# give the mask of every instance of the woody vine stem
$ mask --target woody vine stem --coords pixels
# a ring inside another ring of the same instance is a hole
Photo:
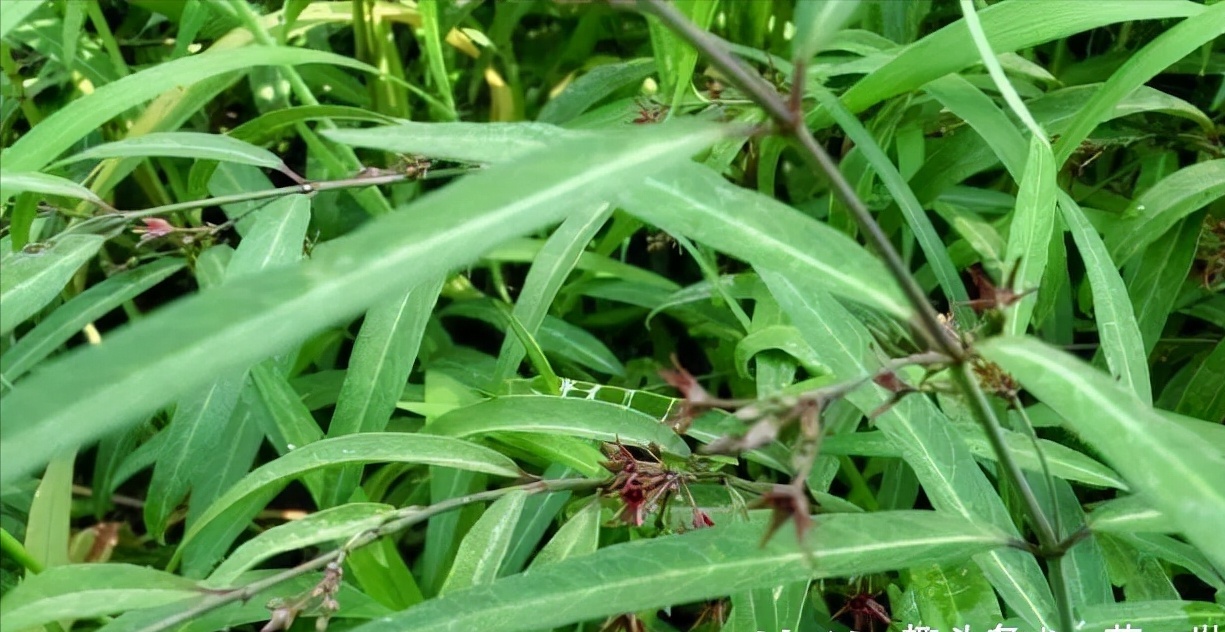
[[[635,7],[643,13],[653,15],[665,26],[700,52],[731,82],[744,92],[772,118],[780,133],[790,138],[801,152],[830,183],[833,195],[849,210],[900,286],[918,315],[918,328],[931,347],[951,358],[951,378],[964,396],[975,419],[984,429],[1001,466],[1002,475],[1021,497],[1026,515],[1038,538],[1037,554],[1049,560],[1048,577],[1058,605],[1061,630],[1074,630],[1068,590],[1061,576],[1061,557],[1070,543],[1061,542],[1013,456],[1006,447],[1001,426],[972,371],[973,351],[967,344],[950,335],[938,320],[935,311],[894,247],[827,152],[822,148],[804,122],[801,105],[803,97],[804,61],[796,59],[790,97],[782,96],[758,74],[733,54],[725,42],[697,26],[665,0],[607,0],[614,6],[626,8]]]

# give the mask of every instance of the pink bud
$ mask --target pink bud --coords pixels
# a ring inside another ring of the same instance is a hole
[[[150,237],[161,237],[173,233],[176,229],[173,225],[163,219],[155,217],[141,219],[147,228],[146,234]]]

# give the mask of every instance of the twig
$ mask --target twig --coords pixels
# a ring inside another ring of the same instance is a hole
[[[1058,539],[1015,460],[1004,443],[1001,427],[979,384],[971,372],[972,350],[942,325],[923,291],[883,231],[849,183],[803,122],[802,113],[794,105],[802,100],[802,95],[784,99],[774,88],[731,52],[729,46],[697,26],[665,0],[635,0],[639,9],[654,16],[674,33],[696,48],[731,82],[756,102],[774,120],[780,131],[793,139],[803,154],[829,181],[834,196],[849,210],[871,245],[876,249],[919,317],[919,330],[931,347],[951,359],[953,379],[967,400],[971,413],[985,430],[1005,476],[1021,495],[1027,516],[1038,537],[1041,555],[1058,559]],[[1060,617],[1064,620],[1069,608],[1061,578],[1053,577],[1060,567],[1056,564],[1050,568],[1049,579],[1060,603]],[[614,6],[628,6],[632,0],[609,0]]]
[[[196,605],[142,628],[137,632],[162,632],[231,603],[248,601],[263,591],[308,573],[325,567],[332,562],[341,560],[352,551],[385,536],[402,530],[436,515],[475,503],[494,500],[515,491],[533,493],[593,489],[606,481],[583,478],[570,479],[538,480],[529,483],[461,496],[423,507],[415,506],[402,508],[391,514],[377,527],[358,533],[340,548],[258,581],[238,587],[221,591],[207,597]]]
[[[275,198],[295,194],[312,195],[318,192],[396,183],[415,180],[451,177],[472,172],[474,168],[460,167],[449,169],[432,170],[427,174],[405,173],[381,174],[376,176],[358,175],[353,177],[327,181],[307,182],[302,184],[202,199],[137,210],[115,212],[96,216],[67,228],[59,236],[74,233],[107,233],[133,220],[208,207]]]

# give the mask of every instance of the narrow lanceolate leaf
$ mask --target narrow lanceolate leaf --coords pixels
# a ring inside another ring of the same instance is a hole
[[[544,227],[565,217],[575,206],[597,203],[618,191],[635,187],[644,175],[681,162],[723,134],[718,126],[670,124],[561,142],[506,166],[495,166],[424,197],[399,213],[389,214],[317,249],[308,263],[244,278],[176,303],[109,337],[103,345],[71,354],[17,386],[0,403],[0,482],[32,471],[47,460],[56,446],[81,445],[124,427],[231,369],[247,367],[338,321],[355,315],[378,301],[475,258],[495,244]]]
[[[282,167],[282,160],[270,151],[226,135],[195,132],[179,131],[175,132],[156,132],[96,146],[56,162],[52,167],[84,160],[154,156],[223,161],[274,169]]]
[[[100,236],[88,235],[69,235],[58,238],[48,246],[31,247],[5,258],[4,264],[0,272],[0,335],[6,334],[44,307],[57,296],[80,267],[95,255],[105,240]]]
[[[11,382],[23,375],[84,327],[183,268],[184,262],[180,259],[165,258],[115,275],[95,285],[55,310],[0,357],[0,373]]]
[[[93,93],[72,101],[42,121],[1,154],[6,168],[16,171],[32,171],[41,169],[83,137],[126,110],[150,100],[173,88],[186,86],[218,75],[257,66],[297,65],[314,63],[333,64],[377,74],[377,69],[347,57],[331,53],[300,48],[250,46],[239,49],[209,52],[162,63],[97,88]]]
[[[537,120],[540,122],[561,125],[575,118],[604,98],[630,84],[641,81],[655,71],[655,60],[647,58],[640,58],[621,63],[598,66],[567,85],[562,91],[547,102],[541,110]]]
[[[441,277],[421,283],[391,300],[376,305],[367,312],[355,342],[327,434],[332,437],[361,432],[375,432],[384,430],[408,380],[427,324],[442,284]],[[344,468],[331,480],[324,500],[329,504],[339,504],[347,500],[359,481],[361,468]]]
[[[541,149],[571,133],[551,125],[526,122],[504,123],[424,123],[406,121],[398,124],[360,129],[338,129],[322,131],[322,136],[342,144],[408,155],[421,155],[436,159],[466,162],[494,164],[508,161],[530,151]]]
[[[1127,388],[1068,354],[1030,338],[993,338],[977,346],[984,357],[1002,366],[1038,399],[1052,407],[1074,431],[1090,443],[1152,506],[1160,511],[1194,544],[1219,566],[1225,567],[1225,534],[1218,525],[1225,524],[1225,455],[1192,432],[1162,417]]]
[[[644,446],[654,443],[669,453],[684,456],[689,454],[689,447],[670,427],[654,417],[630,408],[602,401],[572,398],[528,395],[517,395],[495,398],[454,410],[441,416],[430,424],[429,431],[449,436],[464,437],[494,432],[508,431],[566,435],[609,442],[619,440],[628,444]]]
[[[1017,197],[1017,202],[1010,226],[1005,258],[1006,266],[1015,266],[1015,278],[1012,289],[1019,293],[1034,289],[1041,292],[1039,285],[1046,267],[1049,254],[1049,246],[1055,228],[1056,172],[1050,146],[1044,138],[1032,137],[1029,152]],[[1032,295],[1020,299],[1012,308],[1006,327],[1010,333],[1023,333],[1027,330],[1037,297]],[[1000,279],[999,284],[1005,283],[1005,279]]]
[[[1138,197],[1105,237],[1111,255],[1115,261],[1123,262],[1162,236],[1181,219],[1225,196],[1225,158],[1197,163],[1176,171],[1160,181]]]
[[[1099,340],[1111,373],[1148,405],[1152,404],[1152,394],[1146,350],[1127,289],[1115,263],[1110,257],[1099,235],[1072,198],[1060,191],[1059,205],[1064,220],[1075,241],[1085,267],[1093,297],[1093,306]]]
[[[602,441],[619,441],[636,446],[646,446],[654,442],[666,451],[684,457],[690,452],[681,437],[667,425],[647,414],[616,404],[589,399],[541,396],[511,396],[497,398],[453,410],[430,423],[429,431],[444,435],[462,437],[487,434],[485,432],[537,432],[541,434],[574,436]]]
[[[975,461],[971,451],[940,410],[927,398],[908,396],[876,419],[876,424],[901,451],[903,458],[914,471],[931,503],[939,510],[986,522],[1017,536],[1016,529],[1001,498]],[[807,336],[812,347],[840,381],[873,375],[880,367],[872,360],[874,339],[870,332],[836,300],[816,287],[812,279],[799,276],[789,279],[770,272],[761,276],[794,325]],[[975,561],[1007,604],[1034,627],[1054,627],[1055,603],[1041,569],[1031,554],[1017,550],[993,550],[976,557]],[[889,392],[874,385],[866,385],[848,395],[847,399],[867,415],[888,400]]]
[[[1215,346],[1203,359],[1195,369],[1175,409],[1179,413],[1208,421],[1225,418],[1225,340],[1218,342]]]
[[[6,594],[0,609],[0,619],[5,630],[23,630],[66,619],[82,619],[117,614],[128,610],[158,606],[195,597],[201,594],[192,581],[158,570],[125,564],[109,563],[74,565],[51,568],[40,574],[32,576]]]
[[[511,544],[511,539],[528,495],[526,491],[515,491],[499,499],[488,508],[463,539],[448,576],[439,592],[444,594],[493,582]]]
[[[519,476],[519,470],[509,458],[490,449],[455,438],[405,433],[365,433],[318,441],[297,449],[251,472],[212,504],[188,530],[180,546],[178,556],[187,547],[194,547],[196,559],[206,559],[214,562],[222,556],[249,520],[291,481],[311,472],[339,465],[389,462],[434,465],[509,477]]]
[[[1213,630],[1225,623],[1225,606],[1204,601],[1169,601],[1139,601],[1092,606],[1078,612],[1077,632],[1095,632],[1099,630],[1110,630],[1119,626],[1119,622],[1127,622],[1136,630],[1148,629],[1155,630]]]
[[[531,563],[531,568],[537,568],[573,557],[577,557],[593,553],[597,550],[599,541],[601,508],[599,502],[590,502],[572,516],[541,549]]]
[[[812,279],[834,294],[875,307],[901,318],[907,318],[912,312],[900,290],[881,262],[843,233],[757,192],[735,186],[710,169],[695,165],[684,165],[649,178],[641,185],[622,192],[619,201],[628,212],[669,232],[688,237],[748,262],[757,268],[804,276]]]
[[[1174,63],[1191,54],[1198,48],[1225,34],[1225,6],[1218,4],[1204,9],[1198,16],[1186,19],[1160,34],[1130,56],[1077,114],[1055,145],[1056,162],[1061,165],[1073,154],[1084,139],[1103,121],[1107,119],[1115,104]]]
[[[303,518],[273,527],[245,542],[226,558],[208,578],[208,585],[218,587],[231,586],[245,572],[253,568],[263,561],[280,554],[334,541],[344,541],[360,533],[377,527],[385,521],[394,510],[391,506],[378,503],[351,503],[310,514]]]
[[[606,203],[584,212],[578,212],[566,220],[549,238],[532,264],[516,301],[512,314],[511,323],[519,322],[529,336],[536,336],[561,286],[590,242],[612,213],[612,208]],[[508,334],[503,343],[498,359],[497,368],[492,382],[495,389],[505,380],[514,375],[526,352],[525,346],[517,337]]]
[[[834,118],[864,156],[894,199],[919,243],[928,264],[934,272],[947,299],[951,303],[957,322],[968,325],[973,322],[973,313],[966,304],[969,300],[965,288],[950,258],[949,253],[926,212],[900,172],[863,124],[841,104],[833,94],[823,88],[817,88],[817,94],[821,103],[832,111]],[[824,4],[841,5],[854,4],[841,0],[833,0]]]
[[[1193,2],[1171,1],[1101,0],[1093,3],[1049,3],[1040,11],[1028,3],[997,3],[978,13],[982,28],[996,54],[1022,49],[1116,22],[1196,16],[1204,11],[1204,6]],[[918,89],[928,82],[976,63],[980,59],[974,47],[968,45],[970,34],[964,19],[949,25],[909,46],[900,54],[865,77],[843,95],[843,103],[856,114],[887,98]],[[808,117],[808,123],[823,127],[832,121],[824,110],[814,110]]]
[[[35,0],[28,0],[24,2],[14,2],[0,3],[0,37],[2,37],[22,23],[25,18],[46,3]]]
[[[179,400],[169,427],[164,430],[169,436],[166,450],[154,465],[144,510],[145,520],[151,534],[160,539],[170,517],[190,492],[189,527],[202,509],[212,503],[223,488],[231,484],[250,468],[250,460],[230,462],[231,458],[243,451],[226,448],[234,441],[236,424],[249,423],[246,417],[234,418],[240,394],[246,381],[245,366],[223,374],[205,387]],[[310,200],[306,196],[292,195],[274,201],[254,216],[250,227],[225,269],[224,283],[251,276],[265,270],[291,265],[301,258],[301,246],[310,218]]]
[[[799,0],[795,7],[795,16],[796,34],[793,41],[793,60],[805,62],[809,60],[818,52],[843,28],[854,18],[860,7],[859,0],[848,1],[842,0]]]
[[[823,515],[814,517],[814,526],[804,544],[811,551],[808,555],[798,546],[793,529],[783,529],[761,548],[763,520],[704,529],[683,534],[614,545],[590,554],[545,565],[488,584],[449,594],[406,611],[356,628],[361,632],[378,632],[409,629],[419,632],[438,632],[496,628],[504,632],[545,629],[617,614],[697,601],[793,581],[877,572],[929,563],[950,562],[1005,544],[1007,536],[977,523],[932,512],[901,511],[866,514]]]
[[[70,180],[56,176],[35,172],[19,172],[0,170],[0,203],[6,202],[10,197],[24,192],[28,192],[67,197],[89,201],[104,208],[111,208],[91,190]]]
[[[1139,329],[1144,342],[1146,355],[1153,350],[1170,315],[1196,255],[1196,248],[1202,229],[1201,217],[1193,215],[1183,219],[1168,233],[1152,243],[1127,265],[1125,278],[1127,292],[1131,300]]]

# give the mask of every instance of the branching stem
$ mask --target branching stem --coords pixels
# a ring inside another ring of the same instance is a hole
[[[379,526],[356,534],[342,547],[271,576],[242,586],[216,592],[194,606],[183,610],[143,628],[137,632],[159,632],[170,629],[231,603],[248,601],[264,591],[295,578],[323,568],[332,562],[341,560],[351,552],[384,536],[398,532],[424,521],[433,516],[476,503],[495,500],[514,491],[537,493],[594,489],[606,481],[584,478],[548,479],[461,496],[423,507],[413,506],[402,508],[393,513]]]

